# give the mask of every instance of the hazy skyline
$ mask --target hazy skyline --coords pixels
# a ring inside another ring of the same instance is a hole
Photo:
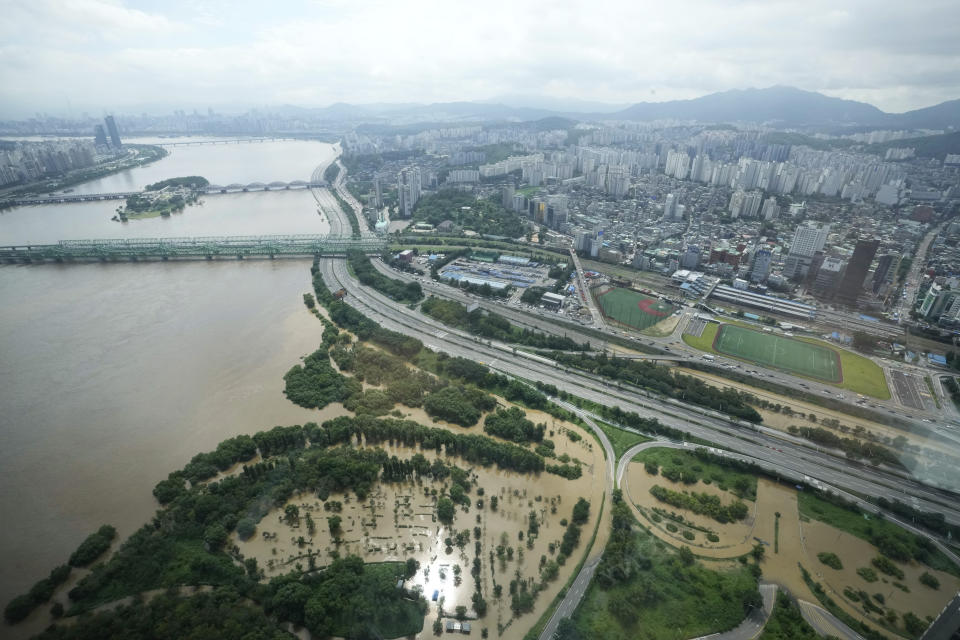
[[[40,111],[62,116],[109,111],[168,111],[174,108],[241,108],[290,104],[315,108],[333,103],[426,102],[491,99],[522,96],[627,103],[690,98],[726,89],[787,85],[870,103],[888,112],[901,112],[960,97],[960,53],[954,28],[960,23],[960,2],[935,0],[914,5],[870,2],[674,2],[656,3],[614,2],[568,3],[487,1],[470,3],[433,0],[354,2],[335,0],[264,3],[197,0],[127,2],[104,0],[0,0],[4,18],[0,25],[0,118],[22,118]]]

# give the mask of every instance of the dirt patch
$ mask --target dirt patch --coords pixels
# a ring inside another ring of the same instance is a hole
[[[642,334],[657,337],[663,337],[671,335],[675,330],[683,315],[681,314],[674,314],[669,317],[664,319],[642,331],[641,332]]]
[[[818,419],[817,426],[830,429],[839,435],[847,437],[859,426],[882,437],[895,438],[899,436],[905,436],[911,444],[927,447],[935,447],[939,444],[926,438],[879,423],[867,420],[767,391],[742,383],[732,381],[710,374],[680,367],[678,371],[701,379],[718,388],[729,387],[748,392],[771,403],[789,406],[795,413],[814,414]],[[813,426],[808,420],[797,415],[790,416],[768,410],[757,408],[763,418],[763,424],[785,432],[790,425]],[[845,434],[838,430],[819,424],[822,418],[835,419],[842,424],[850,427],[850,433]]]

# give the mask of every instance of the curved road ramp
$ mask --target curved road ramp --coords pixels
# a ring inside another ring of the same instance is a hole
[[[765,583],[760,583],[759,588],[763,601],[763,609],[753,609],[737,627],[725,632],[712,634],[693,639],[694,640],[751,640],[761,633],[772,612],[776,598],[777,584]]]
[[[820,606],[799,599],[798,603],[803,619],[819,634],[823,636],[834,636],[846,640],[865,640],[862,636],[851,629],[837,618]]]

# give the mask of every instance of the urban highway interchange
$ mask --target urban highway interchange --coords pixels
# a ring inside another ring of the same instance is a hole
[[[350,272],[344,258],[320,258],[319,271],[328,289],[346,289],[346,302],[383,327],[421,340],[428,348],[477,361],[497,372],[526,381],[539,381],[603,406],[618,406],[718,445],[714,452],[757,464],[791,482],[802,482],[843,495],[867,510],[877,510],[867,499],[895,499],[922,510],[943,513],[949,523],[960,524],[960,506],[955,493],[926,485],[904,475],[847,460],[838,452],[828,452],[790,435],[757,425],[748,425],[720,413],[607,382],[495,341],[484,340],[450,327],[364,286]],[[426,292],[466,303],[476,302],[483,308],[498,313],[517,325],[586,342],[575,327],[527,314],[516,308],[477,299],[455,289],[417,277]],[[551,640],[561,618],[570,616],[583,597],[603,551],[593,548],[561,602],[557,605],[538,638]],[[605,452],[607,467],[602,475],[608,495],[618,484],[630,460],[643,445],[634,446],[617,462],[609,437],[595,424],[593,414],[554,397],[556,403],[579,416],[596,435]],[[333,234],[350,234],[350,224],[330,193],[323,189],[313,191],[321,208],[329,218]],[[391,270],[375,257],[373,265],[387,276],[409,280],[415,276]],[[914,533],[930,535],[891,513],[883,515]],[[958,565],[960,558],[940,540],[933,541]],[[790,376],[764,371],[764,375],[791,386]],[[673,334],[661,340],[676,344],[684,327],[679,323]],[[688,447],[692,444],[661,441],[665,446]],[[334,188],[342,189],[343,169]],[[651,346],[667,347],[650,338]],[[368,232],[360,214],[361,232]],[[593,470],[595,480],[599,480],[599,470]]]
[[[528,381],[542,381],[576,396],[607,406],[617,406],[715,443],[719,446],[745,454],[761,462],[764,466],[794,477],[808,477],[828,485],[873,498],[897,499],[924,510],[942,512],[950,522],[960,523],[960,510],[952,493],[923,485],[917,481],[864,465],[855,464],[809,446],[737,423],[717,412],[698,408],[600,381],[595,377],[547,363],[506,345],[480,339],[445,325],[363,286],[350,274],[345,259],[327,258],[320,261],[320,271],[328,287],[335,289],[342,287],[348,292],[347,302],[384,327],[418,338],[429,348],[481,362],[493,370]]]

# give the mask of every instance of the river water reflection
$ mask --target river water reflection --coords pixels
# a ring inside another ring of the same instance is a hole
[[[309,141],[276,141],[233,144],[204,144],[193,146],[169,147],[170,155],[146,166],[131,169],[74,187],[73,193],[121,192],[139,190],[148,185],[171,177],[197,175],[205,177],[213,184],[225,185],[233,183],[246,184],[257,182],[268,183],[276,181],[287,182],[298,180],[309,180],[315,168],[332,160],[335,154],[334,145]],[[132,143],[157,143],[163,140],[133,138],[124,141]],[[203,141],[203,138],[176,138],[169,141]]]
[[[282,394],[284,372],[319,345],[323,326],[305,310],[301,295],[310,290],[309,260],[298,260],[0,266],[0,503],[4,524],[0,529],[0,601],[5,602],[59,565],[88,533],[104,523],[114,524],[124,537],[148,520],[156,508],[150,492],[156,482],[226,437],[286,424],[302,423],[318,415],[289,403]],[[303,233],[327,232],[309,191],[294,191],[210,196],[172,218],[131,221],[124,225],[109,220],[114,202],[19,208],[0,214],[0,243],[47,242],[70,238]],[[333,155],[329,144],[271,143],[299,158],[298,172],[290,174],[293,162],[272,173],[284,180],[309,177],[314,167]],[[170,171],[137,177],[141,183],[191,172],[209,176],[221,156],[222,146],[199,146],[190,151],[208,151],[209,170],[193,155]],[[229,181],[269,177],[240,171],[238,163]],[[266,144],[237,145],[229,150],[263,149]],[[300,145],[313,145],[315,151],[299,157]],[[182,154],[177,148],[163,163]],[[269,155],[266,164],[287,153]]]
[[[202,196],[200,202],[168,217],[157,217],[119,222],[111,220],[119,201],[105,201],[27,206],[0,212],[0,245],[55,243],[59,240],[97,238],[145,238],[236,235],[303,234],[325,234],[330,231],[326,218],[318,214],[316,200],[309,190],[301,190],[219,194]]]

